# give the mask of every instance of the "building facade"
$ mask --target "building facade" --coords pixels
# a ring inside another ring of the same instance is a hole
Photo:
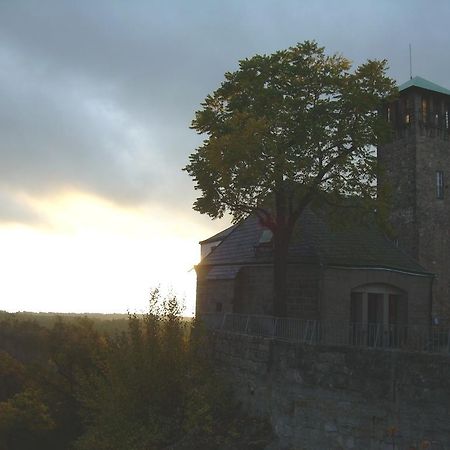
[[[408,325],[429,325],[432,317],[449,316],[450,310],[450,191],[447,186],[450,175],[450,132],[449,125],[450,91],[417,76],[401,86],[399,98],[385,108],[384,112],[392,127],[392,140],[378,148],[379,175],[378,187],[388,193],[391,199],[390,220],[394,239],[388,238],[375,227],[335,231],[317,214],[309,210],[300,219],[289,250],[287,310],[290,317],[315,320],[338,320],[342,322]],[[270,232],[262,227],[256,217],[251,216],[240,223],[202,242],[202,260],[197,266],[197,313],[213,312],[272,315],[273,273]]]
[[[416,325],[425,326],[431,322],[431,290],[433,275],[427,272],[409,256],[397,247],[374,227],[353,227],[349,229],[333,229],[322,216],[307,209],[299,220],[289,250],[289,266],[287,276],[287,316],[309,320],[336,321],[343,323],[353,323],[385,325]],[[273,273],[271,236],[255,216],[250,216],[239,224],[202,242],[203,258],[196,267],[197,277],[197,313],[226,313],[264,315],[273,315]]]
[[[385,112],[387,119],[392,125],[393,133],[391,142],[378,148],[378,157],[380,172],[378,183],[379,187],[387,191],[391,198],[391,208],[390,219],[395,239],[399,247],[414,259],[428,271],[435,274],[435,280],[433,284],[433,313],[436,317],[449,315],[450,309],[450,191],[448,187],[450,172],[450,131],[449,122],[450,100],[450,90],[444,88],[419,77],[415,77],[399,87],[400,94],[398,100],[387,106]]]

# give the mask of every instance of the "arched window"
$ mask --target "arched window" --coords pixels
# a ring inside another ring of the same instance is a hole
[[[359,341],[363,344],[367,344],[377,346],[397,346],[400,340],[405,336],[407,321],[407,296],[405,292],[393,286],[385,284],[369,284],[355,287],[351,293],[351,314],[350,314],[353,332],[353,342]]]

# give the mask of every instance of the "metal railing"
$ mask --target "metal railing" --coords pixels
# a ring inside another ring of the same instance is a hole
[[[279,318],[275,317],[225,313],[207,313],[200,316],[208,329],[247,335],[273,338],[280,340],[310,344],[341,345],[387,349],[398,349],[410,351],[443,352],[450,354],[450,329],[432,326],[394,325],[388,325],[376,323],[360,323],[329,321],[305,320],[294,318]]]

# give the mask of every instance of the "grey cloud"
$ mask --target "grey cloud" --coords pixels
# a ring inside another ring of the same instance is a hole
[[[119,200],[142,196],[144,190],[151,191],[151,179],[158,162],[140,154],[150,150],[145,135],[125,114],[106,98],[96,97],[90,90],[90,86],[79,83],[72,87],[70,83],[48,84],[45,79],[30,79],[31,67],[10,64],[8,74],[15,73],[11,80],[0,72],[0,97],[2,101],[0,112],[0,177],[4,183],[34,192],[56,190],[60,187],[72,187],[96,191],[102,195],[113,197]]]
[[[358,63],[368,58],[389,58],[391,65],[391,74],[401,82],[409,76],[408,43],[413,43],[415,73],[449,87],[450,59],[443,57],[450,35],[447,20],[450,13],[450,5],[444,1],[436,0],[431,7],[423,0],[366,2],[346,0],[335,4],[324,0],[310,2],[286,1],[282,2],[233,0],[226,1],[139,1],[127,2],[108,0],[71,2],[58,0],[28,1],[0,2],[0,180],[7,188],[34,192],[52,192],[69,187],[88,191],[125,205],[154,202],[166,203],[168,207],[189,209],[194,195],[191,181],[180,170],[199,140],[188,127],[194,112],[208,92],[216,88],[223,78],[223,72],[236,68],[237,60],[256,53],[268,53],[306,39],[316,39],[331,52],[341,51]]]

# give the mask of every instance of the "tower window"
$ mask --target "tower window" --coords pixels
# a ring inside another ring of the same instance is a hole
[[[445,111],[445,128],[448,129],[449,129],[449,111],[447,111],[449,110]]]
[[[387,122],[391,122],[391,109],[389,106],[387,109]]]
[[[444,197],[444,176],[443,171],[436,171],[436,198],[439,199],[443,199]]]
[[[426,98],[424,97],[422,97],[422,120],[423,122],[427,122],[428,110],[428,102]]]
[[[404,116],[404,122],[405,124],[409,124],[411,120],[411,101],[410,97],[406,97],[403,101],[402,109]]]

